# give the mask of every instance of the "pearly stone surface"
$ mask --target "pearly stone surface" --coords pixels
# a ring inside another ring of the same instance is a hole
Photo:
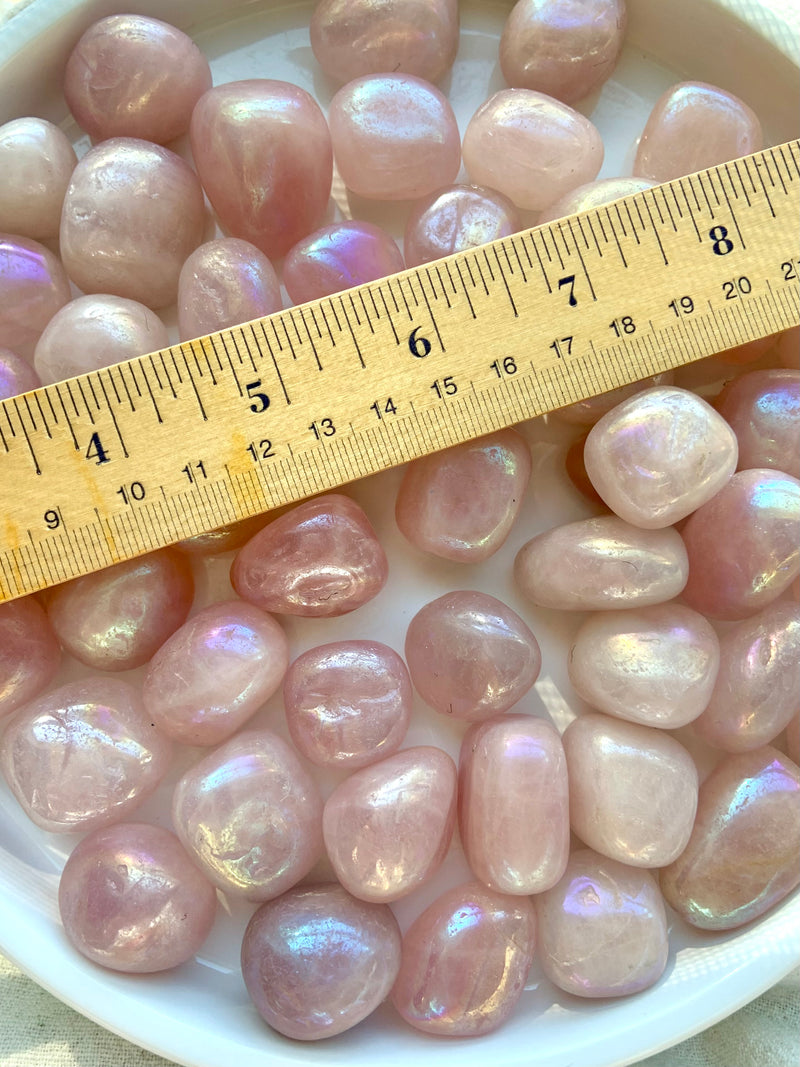
[[[531,455],[527,442],[516,430],[508,429],[409,462],[398,491],[395,512],[398,527],[407,540],[420,550],[443,558],[466,563],[482,562],[496,552],[506,540],[521,508],[531,473]]]
[[[323,834],[328,857],[341,884],[357,898],[372,902],[387,903],[407,895],[428,881],[439,868],[449,848],[456,820],[457,772],[454,762],[443,750],[430,746],[418,746],[402,750],[353,773],[335,788],[325,803],[323,818]]]
[[[767,468],[779,470],[800,479],[800,369],[788,369],[753,370],[729,381],[715,401],[716,409],[732,428],[738,440],[738,469]]]
[[[386,556],[365,513],[352,499],[339,494],[327,494],[303,503],[273,520],[238,552],[231,567],[231,581],[238,595],[266,611],[300,616],[333,617],[353,611],[377,595],[385,583],[389,571]]]
[[[763,144],[761,125],[755,113],[740,99],[721,88],[699,81],[684,81],[666,90],[655,104],[642,133],[633,166],[633,175],[663,182],[761,150]]]
[[[177,297],[179,273],[186,258],[201,243],[205,219],[203,194],[196,174],[182,158],[165,148],[140,139],[121,137],[102,142],[90,150],[75,167],[65,196],[60,229],[60,248],[64,266],[71,280],[85,293],[103,293],[129,298],[156,309],[172,303]]]
[[[188,561],[178,551],[168,548],[134,558],[55,587],[48,596],[47,612],[58,638],[67,651],[82,663],[97,670],[110,671],[128,670],[145,664],[162,644],[185,620],[192,604],[194,584]]]
[[[392,237],[377,225],[365,221],[345,220],[320,228],[299,241],[287,254],[283,267],[283,280],[291,300],[297,304],[327,296],[402,270],[405,266],[403,255]]]
[[[251,517],[177,542],[176,546],[191,557],[218,555],[243,546],[247,541],[264,527],[265,518],[263,514]]]
[[[497,190],[509,198],[517,207],[525,210],[540,211],[569,191],[595,178],[603,161],[604,150],[599,132],[589,120],[566,104],[537,91],[521,88],[500,90],[479,107],[470,120],[463,137],[463,160],[471,182]]]
[[[536,918],[532,900],[498,893],[474,881],[454,887],[439,897],[413,922],[403,938],[401,967],[390,997],[394,1006],[408,1024],[426,1033],[452,1037],[475,1037],[495,1030],[510,1017],[522,993],[533,958],[536,939]]]
[[[616,516],[608,515],[578,521],[555,527],[531,539],[518,551],[514,566],[514,579],[520,591],[534,603],[544,607],[578,611],[641,607],[664,602],[678,595],[686,584],[689,569],[686,549],[680,535],[675,529],[645,530],[632,526]]]
[[[572,829],[586,845],[605,856],[634,867],[655,868],[671,863],[685,848],[691,833],[697,805],[698,775],[692,758],[680,742],[662,730],[592,712],[581,715],[570,723],[562,737],[568,768],[570,816]]]
[[[800,768],[771,745],[751,751],[727,756],[701,785],[697,817],[692,835],[684,852],[660,873],[661,890],[668,904],[693,926],[714,931],[733,929],[757,918],[781,900],[800,883],[800,867],[796,861],[800,848]]]
[[[57,126],[45,119],[33,117],[16,118],[0,126],[0,173],[4,176],[0,188],[0,230],[37,240],[55,237],[59,232],[62,204],[71,173],[77,162],[77,156],[66,134]]]
[[[778,335],[775,346],[780,363],[785,367],[796,370],[800,361],[800,327],[795,327]]]
[[[735,621],[757,613],[783,593],[800,573],[800,481],[781,472],[765,469],[754,469],[736,473],[716,496],[690,517],[681,532],[689,560],[689,577],[682,596],[690,606],[712,618]]]
[[[293,888],[276,900],[265,903],[254,913],[245,931],[241,954],[242,974],[249,995],[263,1019],[277,1031],[292,1039],[314,1041],[343,1033],[370,1015],[388,996],[400,967],[401,937],[397,922],[389,906],[359,901],[333,882]]]
[[[537,225],[552,221],[568,215],[605,206],[616,200],[651,188],[657,183],[651,180],[627,176],[601,179],[590,182],[571,190],[544,209],[537,219]],[[615,221],[615,212],[601,213],[610,216],[611,222]]]
[[[61,662],[61,651],[57,638],[43,609],[36,599],[31,596],[0,604],[0,721],[37,695],[52,681]]]
[[[243,730],[188,769],[175,786],[172,804],[172,817],[175,830],[188,852],[210,880],[229,896],[256,901],[273,899],[294,885],[309,872],[322,853],[322,801],[316,785],[289,744],[270,730]]]
[[[557,885],[535,898],[539,942],[537,959],[547,978],[559,988],[574,995],[593,998],[629,995],[650,987],[662,976],[668,958],[668,933],[665,907],[656,879],[648,871],[631,867],[598,854],[590,849],[578,849],[571,854],[563,876]]]
[[[703,616],[679,603],[670,602],[643,608],[594,613],[579,628],[569,649],[568,666],[570,680],[577,693],[597,710],[630,721],[667,729],[675,729],[697,719],[705,709],[713,691],[720,664],[720,644],[715,630]]]
[[[289,667],[283,685],[284,706],[289,733],[296,747],[305,757],[318,766],[357,768],[373,762],[396,751],[404,739],[410,721],[413,693],[409,673],[401,657],[385,644],[368,640],[347,640],[317,646],[301,654]]]
[[[58,896],[59,908],[66,935],[78,951],[96,963],[113,970],[131,973],[150,973],[175,967],[191,959],[209,935],[216,916],[216,895],[212,885],[193,864],[172,832],[149,824],[125,823],[93,831],[75,847],[62,872]]]
[[[37,373],[28,361],[24,360],[9,349],[0,347],[0,401],[37,388],[42,384]]]
[[[461,143],[456,118],[446,97],[433,84],[412,75],[397,73],[381,73],[357,78],[344,85],[332,99],[329,111],[330,130],[337,167],[348,189],[363,198],[394,201],[420,198],[455,180],[461,162]]]
[[[139,693],[133,686],[120,680],[100,677],[70,682],[40,696],[21,708],[10,721],[0,744],[0,767],[21,806],[36,825],[54,834],[88,830],[122,820],[154,792],[169,767],[173,747],[151,723],[144,710]]]
[[[453,65],[459,42],[459,15],[458,0],[321,0],[316,5],[309,27],[311,47],[318,64],[330,78],[343,83],[362,76],[390,71],[413,75],[436,83]]]
[[[0,347],[10,349],[21,358],[30,359],[40,335],[51,318],[71,297],[69,280],[59,258],[43,245],[30,239],[0,232]]]
[[[612,511],[631,524],[647,529],[660,529],[676,523],[716,495],[736,469],[738,451],[736,435],[724,419],[704,400],[690,391],[674,387],[657,387],[628,398],[601,418],[590,431],[585,445],[584,462],[592,484]]]
[[[521,221],[516,209],[509,199],[495,190],[474,185],[456,184],[437,190],[413,205],[407,217],[403,245],[406,267],[416,267],[449,255],[509,236],[521,229]]]
[[[188,745],[216,745],[227,739],[256,713],[281,684],[289,661],[288,641],[280,625],[270,616],[253,606],[238,600],[229,600],[211,604],[195,614],[164,642],[150,661],[144,678],[142,692],[145,707],[158,728],[167,736]]]
[[[448,593],[424,605],[410,621],[405,639],[405,656],[414,686],[425,701],[438,712],[466,722],[480,721],[508,710],[532,687],[540,671],[541,655],[535,636],[521,617],[499,599],[478,591],[462,590]]]
[[[34,365],[43,383],[48,384],[148,353],[167,348],[170,342],[166,328],[160,318],[144,304],[123,297],[106,295],[87,295],[72,300],[56,313],[45,328],[35,348]]]
[[[287,82],[268,79],[252,79],[218,85],[202,95],[193,112],[190,130],[192,153],[202,185],[223,226],[233,236],[249,241],[270,258],[282,257],[295,243],[322,224],[332,185],[332,151],[329,129],[323,113],[308,92]]]
[[[551,723],[530,715],[506,714],[472,725],[463,737],[460,754],[458,811],[461,842],[471,869],[478,880],[495,891],[519,896],[539,893],[553,887],[562,875],[568,859],[570,830],[568,805],[569,801],[566,761],[560,736]]]
[[[673,384],[674,372],[668,371],[647,378],[574,403],[556,410],[552,414],[561,420],[574,425],[590,427],[597,423],[600,418],[623,401],[648,390],[655,386],[667,386]]]

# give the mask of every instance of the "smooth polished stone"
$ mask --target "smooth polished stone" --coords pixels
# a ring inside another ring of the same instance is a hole
[[[587,434],[584,434],[571,443],[564,458],[564,468],[571,483],[582,495],[588,501],[601,512],[608,512],[608,508],[594,488],[586,472],[583,458],[584,454],[584,448]]]
[[[780,363],[785,367],[796,370],[800,361],[800,327],[795,327],[778,335],[775,346]]]
[[[619,199],[651,188],[657,183],[648,179],[632,177],[615,177],[596,180],[577,187],[546,207],[537,220],[537,226],[569,215],[605,206]],[[613,221],[613,213],[609,212]]]
[[[337,877],[345,889],[360,899],[374,902],[387,903],[407,895],[429,880],[440,866],[449,848],[456,820],[457,770],[453,760],[441,749],[430,746],[418,746],[402,750],[355,772],[334,789],[325,804],[323,816],[323,831],[326,850]]]
[[[474,1037],[494,1031],[510,1017],[522,993],[533,958],[536,939],[536,915],[530,899],[500,894],[474,882],[456,886],[436,899],[413,923],[404,936],[400,971],[391,994],[392,1003],[406,1022],[425,1033],[454,1037]]]
[[[675,529],[645,530],[632,526],[616,516],[608,515],[564,524],[538,535],[522,546],[515,559],[514,576],[518,589],[534,603],[544,607],[578,611],[639,607],[665,602],[678,595],[686,584],[689,569],[686,550],[680,535]]]
[[[521,617],[502,601],[479,591],[464,590],[448,593],[424,605],[410,621],[405,639],[405,656],[414,685],[424,700],[438,712],[466,722],[480,721],[508,710],[532,687],[540,671],[541,655],[535,636]]]
[[[55,631],[65,650],[81,662],[94,669],[108,671],[128,670],[145,664],[163,643],[185,620],[192,604],[194,584],[188,561],[175,549],[162,549],[70,581],[54,588],[47,601],[47,612]]]
[[[355,610],[380,592],[388,576],[388,564],[385,554],[365,513],[352,499],[339,494],[330,494],[312,499],[274,519],[239,551],[231,567],[231,581],[238,595],[266,611],[300,616],[333,617]]]
[[[0,746],[0,765],[11,789],[28,816],[41,828],[55,834],[93,829],[125,818],[154,792],[169,767],[173,747],[149,721],[136,688],[118,679],[92,678],[68,683],[38,697],[18,711],[9,724]]]
[[[130,298],[156,309],[172,303],[177,297],[179,273],[186,258],[201,243],[205,219],[203,194],[196,174],[182,158],[163,147],[136,138],[115,138],[96,145],[80,160],[72,175],[64,201],[60,233],[60,254],[69,277],[85,293],[101,293]]]
[[[472,872],[482,883],[499,892],[515,895],[537,894],[554,886],[564,872],[569,852],[569,802],[566,761],[559,734],[549,722],[531,715],[505,714],[472,726],[463,737],[460,754],[458,815],[461,842]]]
[[[34,365],[43,383],[48,384],[168,347],[170,342],[166,328],[160,318],[144,304],[123,297],[106,295],[87,295],[72,300],[56,313],[45,328],[35,348]]]
[[[209,556],[218,555],[243,546],[247,541],[264,527],[266,517],[262,514],[251,517],[177,542],[176,547],[191,556]]]
[[[461,147],[458,127],[450,102],[436,87],[420,78],[405,74],[381,73],[354,79],[339,90],[331,102],[329,113],[330,130],[338,170],[348,189],[364,198],[395,201],[420,198],[455,180],[461,162]]]
[[[247,991],[260,1014],[272,1028],[292,1039],[312,1041],[330,1037],[350,1029],[371,1014],[389,994],[400,966],[401,934],[390,907],[357,900],[338,885],[329,883],[298,887],[261,906],[250,919],[244,935],[241,954],[242,972]]]
[[[742,100],[721,88],[699,81],[684,81],[666,90],[655,104],[642,133],[633,166],[633,175],[663,182],[758,151],[763,147],[761,126],[757,116]]]
[[[357,768],[373,762],[396,751],[404,739],[410,721],[413,693],[409,673],[401,657],[385,644],[367,640],[348,640],[321,645],[304,652],[291,664],[284,680],[283,693],[287,725],[294,744],[305,757],[318,766]]]
[[[612,511],[631,524],[646,529],[658,529],[673,525],[716,495],[736,469],[738,450],[736,435],[722,417],[703,399],[690,391],[674,387],[657,387],[628,398],[601,418],[590,431],[585,445],[584,462],[592,484]]]
[[[716,496],[691,515],[681,532],[689,560],[689,577],[682,596],[690,606],[712,618],[735,621],[757,613],[783,593],[800,573],[800,481],[778,471],[755,469],[736,473]]]
[[[322,224],[332,184],[332,147],[327,122],[318,105],[306,91],[287,82],[268,79],[254,79],[218,85],[201,96],[193,112],[190,130],[193,157],[204,189],[221,222],[231,235],[251,242],[271,259],[282,256],[299,240]]]
[[[436,191],[413,205],[407,217],[403,243],[405,262],[408,267],[417,267],[457,252],[477,247],[486,243],[509,236],[521,229],[521,221],[516,209],[509,199],[494,190],[473,185],[455,184]]]
[[[660,885],[666,901],[685,920],[698,928],[717,931],[736,928],[764,914],[800,883],[800,776],[798,766],[776,749],[768,746],[726,757],[702,784],[695,827],[685,851],[660,873]]]
[[[31,239],[0,233],[0,347],[11,349],[19,357],[30,359],[42,331],[53,316],[71,297],[69,280],[59,258],[44,246]]]
[[[38,240],[55,237],[59,232],[62,204],[71,173],[77,162],[77,156],[67,136],[59,127],[44,119],[24,116],[6,123],[0,127],[0,230]]]
[[[174,835],[161,827],[145,824],[127,823],[94,831],[80,842],[67,860],[60,880],[58,902],[65,933],[74,946],[90,960],[113,970],[131,973],[149,973],[172,968],[190,960],[200,948],[210,932],[216,916],[216,896],[212,885],[195,867]]]
[[[291,300],[297,304],[321,298],[403,270],[405,266],[403,255],[392,237],[379,227],[371,223],[353,220],[345,220],[319,229],[297,243],[287,254],[283,267],[283,280]]]
[[[310,871],[322,853],[322,801],[316,785],[289,744],[270,730],[244,730],[214,750],[185,772],[175,787],[172,804],[172,818],[177,834],[196,863],[212,881],[228,895],[258,901],[272,899],[293,886]]]
[[[715,401],[716,409],[734,430],[738,443],[738,469],[761,468],[772,468],[800,478],[800,370],[772,369],[752,371],[735,378],[727,384]]]
[[[34,698],[52,681],[61,662],[61,648],[47,616],[37,600],[31,596],[0,604],[0,720]]]
[[[505,89],[496,93],[478,108],[470,120],[463,137],[463,160],[471,182],[498,190],[523,210],[540,211],[572,189],[595,179],[603,160],[604,150],[599,132],[589,120],[566,104],[542,93],[527,89]]]
[[[558,884],[535,899],[539,941],[537,959],[547,978],[559,988],[578,996],[594,998],[629,995],[651,987],[664,972],[668,955],[668,935],[666,913],[657,881],[648,871],[634,868],[600,855],[590,849],[578,849],[572,853],[564,875]]]
[[[0,401],[37,388],[42,384],[38,375],[30,363],[23,359],[7,348],[0,348]]]
[[[586,713],[573,720],[563,734],[569,781],[571,827],[586,845],[605,856],[634,867],[656,868],[672,862],[685,848],[692,830],[697,805],[698,777],[694,762],[686,749],[673,737],[662,730],[596,713]]]
[[[590,427],[596,424],[600,418],[623,401],[656,386],[665,386],[672,385],[675,373],[668,371],[647,378],[574,403],[558,409],[552,413],[560,420],[575,425]]]

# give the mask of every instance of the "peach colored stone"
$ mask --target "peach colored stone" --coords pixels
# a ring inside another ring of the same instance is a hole
[[[438,190],[413,205],[406,221],[403,246],[406,266],[413,267],[511,235],[522,227],[517,210],[508,198],[492,189],[471,185],[455,184]]]
[[[59,127],[44,119],[32,117],[15,119],[0,126],[0,172],[4,176],[0,188],[0,230],[38,240],[58,236],[63,199],[72,172],[77,162],[77,156],[67,136]]]
[[[31,239],[0,233],[0,346],[10,349],[19,357],[30,359],[40,335],[51,318],[70,298],[69,280],[59,258],[46,247]]]
[[[0,604],[0,720],[39,694],[53,679],[61,661],[61,650],[55,634],[45,613],[37,600],[31,596]]]
[[[405,265],[403,256],[393,238],[378,226],[364,221],[346,220],[322,228],[302,239],[287,254],[283,267],[283,280],[290,298],[297,304],[324,297],[403,270]]]
[[[737,469],[764,468],[777,469],[800,479],[800,370],[771,369],[753,371],[739,376],[728,383],[715,401],[715,407],[736,433],[739,454]]]

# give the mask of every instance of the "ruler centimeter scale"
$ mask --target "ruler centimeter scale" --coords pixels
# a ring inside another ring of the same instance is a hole
[[[332,488],[384,469],[797,324],[800,265],[800,142],[793,141],[454,256],[243,325],[0,402],[0,602],[24,595]]]

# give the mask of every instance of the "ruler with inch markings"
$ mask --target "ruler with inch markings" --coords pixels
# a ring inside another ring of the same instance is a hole
[[[674,181],[601,207],[275,315],[0,402],[0,601],[24,595],[349,482],[355,479],[797,324],[800,263],[800,142],[795,141]]]

